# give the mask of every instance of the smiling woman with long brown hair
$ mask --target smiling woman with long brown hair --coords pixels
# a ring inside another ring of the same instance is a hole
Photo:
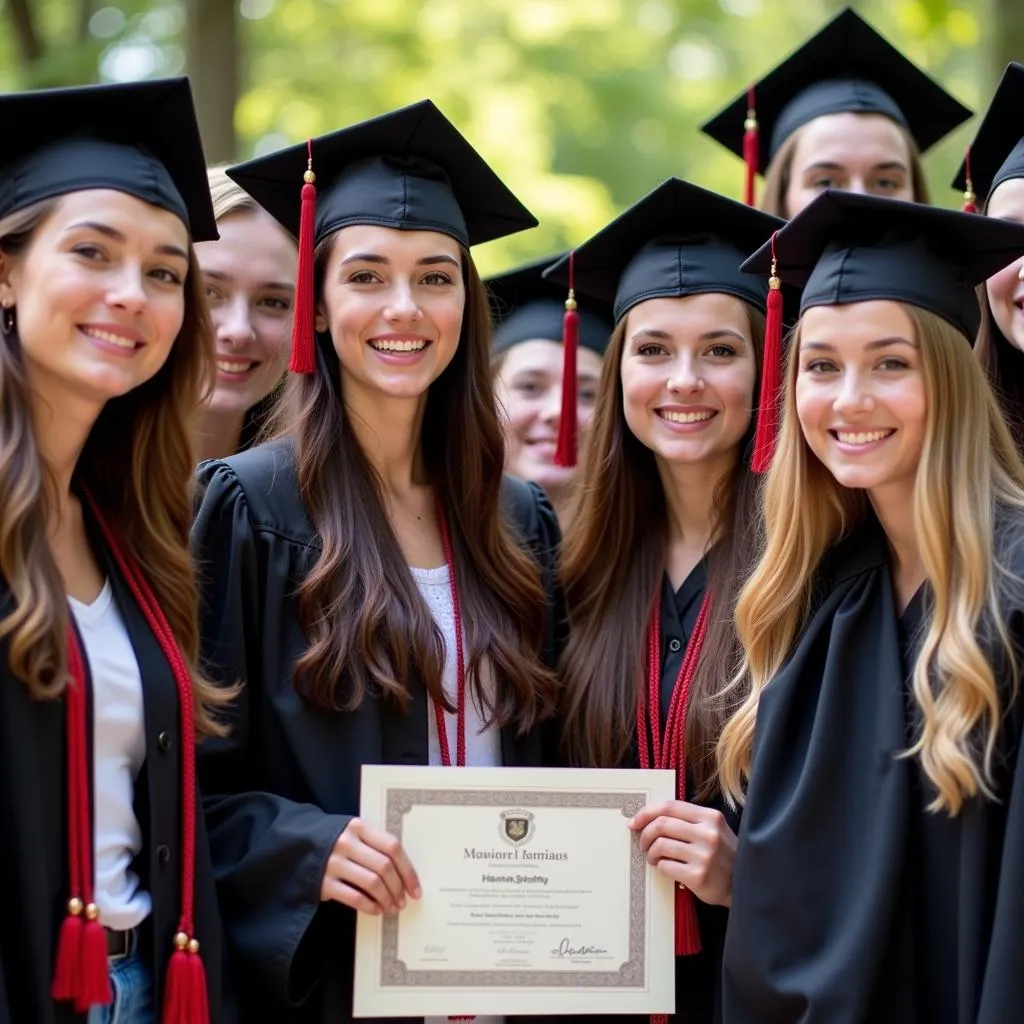
[[[220,731],[211,712],[221,696],[196,671],[198,644],[196,590],[188,544],[192,458],[189,421],[211,378],[212,338],[191,243],[216,234],[188,81],[178,80],[24,94],[0,98],[0,118],[8,126],[0,171],[0,821],[0,875],[5,883],[0,940],[0,1021],[56,1024],[152,1024],[163,1002],[165,1024],[223,1020],[219,918],[194,778],[193,743]]]
[[[714,1022],[737,821],[726,817],[718,791],[713,754],[728,709],[717,698],[739,657],[731,612],[738,584],[752,563],[757,539],[757,479],[751,467],[767,293],[765,282],[739,272],[743,249],[767,239],[782,221],[677,179],[669,179],[574,252],[574,283],[584,309],[590,293],[613,303],[616,325],[605,361],[590,438],[584,451],[582,489],[565,542],[564,573],[570,637],[560,666],[564,676],[563,739],[569,761],[576,766],[670,768],[677,770],[678,800],[642,809],[633,823],[650,862],[680,885],[676,915],[676,998],[678,1019],[694,1024]],[[564,282],[569,280],[567,261],[549,272]]]
[[[243,681],[233,736],[204,759],[202,773],[221,900],[233,954],[249,979],[248,1012],[286,1023],[350,1020],[355,914],[394,912],[419,895],[415,871],[395,837],[359,819],[359,766],[369,763],[515,765],[541,764],[541,723],[553,709],[557,598],[552,567],[559,526],[537,486],[503,476],[504,444],[491,383],[488,305],[468,246],[533,225],[533,219],[432,103],[426,101],[231,170],[231,175],[286,226],[301,231],[293,374],[283,401],[282,439],[199,470],[205,493],[194,530],[195,546],[207,573],[203,648],[209,670],[224,682]],[[311,183],[298,193],[309,159],[316,178],[316,218]]]

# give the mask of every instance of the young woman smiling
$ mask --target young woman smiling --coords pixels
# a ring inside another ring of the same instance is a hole
[[[740,271],[744,251],[768,238],[783,222],[677,179],[669,179],[574,252],[574,285],[584,310],[590,295],[614,304],[616,325],[607,354],[590,435],[582,463],[583,481],[565,543],[563,572],[571,634],[561,664],[565,687],[562,727],[567,759],[576,766],[676,768],[679,799],[642,809],[632,823],[651,864],[678,883],[676,999],[678,1019],[693,1024],[716,1021],[722,944],[730,897],[737,819],[723,813],[712,756],[727,709],[718,698],[739,656],[731,614],[737,585],[752,564],[757,534],[756,478],[751,468],[767,284]],[[568,266],[563,261],[550,274],[568,284]]]
[[[221,901],[233,954],[248,978],[247,1011],[283,1023],[351,1020],[355,914],[396,912],[419,894],[415,869],[394,837],[358,818],[360,765],[368,763],[522,765],[542,763],[540,722],[553,710],[558,606],[553,567],[559,525],[537,486],[503,476],[504,446],[491,384],[488,303],[468,246],[533,225],[535,221],[431,102],[425,101],[231,170],[231,175],[289,229],[301,228],[293,374],[282,407],[283,439],[199,469],[205,493],[194,529],[195,548],[207,572],[203,651],[217,679],[244,682],[230,740],[211,750],[201,766]],[[298,191],[309,161],[316,176],[316,214],[311,184]]]
[[[217,375],[215,388],[204,407],[198,430],[199,456],[204,459],[225,457],[250,447],[270,417],[287,365],[292,323],[297,253],[294,239],[219,167],[209,170],[209,183],[220,238],[196,246],[216,338]]]
[[[149,1024],[160,1017],[167,1024],[223,1021],[218,906],[195,786],[194,739],[219,732],[211,711],[222,697],[197,674],[198,633],[196,591],[188,545],[191,473],[190,416],[204,395],[212,364],[212,341],[191,241],[216,237],[189,83],[177,80],[10,95],[0,99],[0,116],[20,130],[8,134],[0,176],[0,813],[0,875],[5,881],[0,947],[0,1021],[44,1024]]]
[[[877,32],[851,8],[846,8],[774,69],[703,126],[704,131],[747,161],[746,202],[753,204],[755,174],[765,174],[760,208],[785,219],[794,216],[827,188],[925,203],[930,201],[920,155],[972,115],[968,110]]]
[[[737,680],[750,694],[721,734],[720,777],[731,798],[745,800],[724,961],[724,1019],[737,1024],[884,1024],[917,1020],[937,1024],[994,1024],[1014,1018],[1024,997],[1018,924],[1024,909],[1024,760],[1018,755],[1024,719],[1019,683],[1024,637],[1024,468],[971,347],[980,318],[975,286],[1024,252],[1024,225],[840,192],[826,192],[744,266],[765,273],[776,258],[779,276],[805,286],[786,377],[782,429],[765,490],[766,549],[736,603],[736,625],[746,658]]]

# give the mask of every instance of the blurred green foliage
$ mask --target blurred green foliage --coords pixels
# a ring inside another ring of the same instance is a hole
[[[423,97],[432,97],[541,219],[541,228],[483,247],[477,257],[484,273],[580,240],[665,177],[674,174],[736,197],[741,192],[742,168],[738,160],[698,133],[697,125],[816,29],[842,5],[838,0],[575,0],[238,0],[237,19],[242,51],[243,85],[235,113],[240,158],[347,124]],[[101,0],[0,0],[0,85],[7,89],[109,78],[143,77],[183,71],[185,7],[181,0],[105,3]],[[969,0],[873,0],[856,5],[859,11],[968,105],[983,106],[1001,69],[988,56],[992,30],[983,4]],[[974,126],[968,125],[927,156],[927,165],[936,203],[956,206],[958,198],[947,186]],[[15,8],[32,14],[45,52],[35,61],[26,61],[12,27]]]

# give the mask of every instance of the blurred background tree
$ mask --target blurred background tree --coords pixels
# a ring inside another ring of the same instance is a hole
[[[245,158],[430,95],[493,164],[542,221],[541,228],[481,248],[478,259],[485,273],[579,240],[671,173],[738,197],[743,179],[739,161],[697,132],[699,122],[773,65],[843,5],[835,0],[540,0],[0,0],[0,88],[11,89],[143,78],[187,71],[192,78],[210,161]],[[1024,60],[1024,0],[865,0],[857,9],[964,102],[977,109],[985,104],[1008,59]],[[959,198],[947,187],[975,125],[971,122],[926,157],[935,201],[955,207]]]

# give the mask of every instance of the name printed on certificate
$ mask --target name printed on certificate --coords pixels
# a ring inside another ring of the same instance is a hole
[[[398,837],[419,875],[424,896],[396,915],[357,915],[355,1016],[575,1013],[671,1013],[674,1008],[673,885],[649,866],[627,821],[645,804],[673,798],[674,774],[664,771],[363,766],[361,815]]]

